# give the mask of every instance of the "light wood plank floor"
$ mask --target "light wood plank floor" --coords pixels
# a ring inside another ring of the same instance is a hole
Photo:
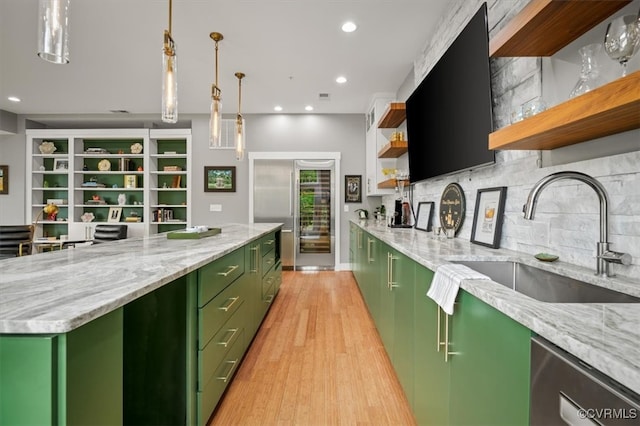
[[[309,273],[285,271],[280,291],[234,379],[209,425],[415,425],[413,415],[363,301],[351,272],[328,272]]]

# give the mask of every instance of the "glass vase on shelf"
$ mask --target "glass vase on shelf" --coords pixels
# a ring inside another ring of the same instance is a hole
[[[582,61],[580,77],[570,94],[570,98],[573,98],[588,92],[602,85],[603,81],[600,75],[600,72],[596,58],[597,54],[600,52],[602,45],[593,43],[585,46],[579,49]]]

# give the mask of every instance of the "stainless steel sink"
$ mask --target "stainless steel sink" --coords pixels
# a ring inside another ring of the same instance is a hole
[[[502,261],[457,261],[453,263],[462,264],[489,277],[494,281],[514,290],[540,301],[555,303],[640,303],[640,298],[636,297],[598,286],[531,266],[516,262]]]

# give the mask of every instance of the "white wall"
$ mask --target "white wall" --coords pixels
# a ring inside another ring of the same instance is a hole
[[[633,257],[632,266],[613,266],[618,275],[637,279],[640,274],[640,164],[640,131],[637,130],[562,149],[562,160],[554,161],[554,153],[545,153],[545,162],[541,151],[498,151],[495,165],[488,168],[464,172],[425,181],[414,186],[414,203],[421,201],[435,201],[437,208],[444,187],[451,182],[458,182],[464,190],[467,205],[465,219],[458,238],[470,238],[477,189],[499,186],[508,186],[506,208],[502,232],[501,247],[532,254],[543,252],[558,254],[561,260],[595,269],[595,255],[596,243],[599,239],[599,220],[597,196],[592,189],[576,181],[563,181],[552,185],[544,191],[539,199],[534,221],[528,221],[523,218],[522,207],[532,186],[542,177],[560,170],[576,170],[596,177],[607,189],[610,200],[610,240],[613,250],[630,253]],[[544,75],[541,58],[508,58],[492,59],[492,85],[494,104],[494,127],[499,128],[509,124],[512,107],[542,94],[551,105],[565,100],[579,76],[580,62],[577,47],[603,38],[605,22],[560,52],[552,59],[545,59]],[[434,37],[426,42],[424,48],[415,61],[415,84],[419,83],[481,4],[478,0],[456,0],[442,19]],[[526,0],[495,0],[488,2],[490,35],[502,26],[526,4]],[[636,1],[618,13],[637,13],[640,1]],[[604,69],[620,66],[604,57],[601,64]],[[387,208],[393,204],[393,197],[383,197]],[[633,69],[638,69],[639,58],[634,58]],[[560,73],[572,72],[572,79]],[[404,85],[402,92],[410,94]],[[435,211],[436,225],[440,226]]]

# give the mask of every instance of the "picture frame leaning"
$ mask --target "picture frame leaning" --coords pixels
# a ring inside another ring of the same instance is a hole
[[[492,248],[499,248],[501,235],[506,197],[507,187],[495,187],[493,188],[478,189],[474,211],[474,216],[470,242]]]

